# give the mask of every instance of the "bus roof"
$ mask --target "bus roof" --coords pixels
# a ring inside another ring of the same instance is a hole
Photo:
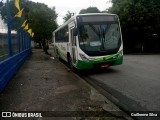
[[[116,14],[106,13],[88,13],[86,14],[78,14],[73,16],[67,21],[57,28],[54,32],[58,31],[59,30],[68,24],[72,21],[76,19],[76,17],[81,16],[86,16],[91,15],[89,16],[96,15],[111,15],[116,16],[114,15],[118,16]]]
[[[89,13],[85,14],[79,14],[75,16],[84,16],[87,15],[85,16],[90,15],[115,15],[117,14],[105,13]]]

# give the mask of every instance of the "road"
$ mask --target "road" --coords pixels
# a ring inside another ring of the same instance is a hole
[[[160,111],[160,55],[125,55],[124,58],[124,64],[119,66],[113,66],[109,68],[106,70],[101,71],[97,70],[98,71],[94,70],[94,72],[90,72],[84,75],[88,80],[88,81],[97,85],[104,89],[106,91],[114,97],[110,98],[117,104],[121,107],[128,111]]]

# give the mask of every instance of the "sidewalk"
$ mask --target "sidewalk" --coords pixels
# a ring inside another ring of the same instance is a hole
[[[124,120],[124,118],[117,117],[114,114],[109,112],[114,111],[122,112],[102,95],[100,94],[91,86],[82,79],[77,76],[73,73],[59,61],[55,59],[51,59],[50,56],[45,55],[41,49],[33,49],[32,55],[30,57],[23,65],[22,67],[13,79],[10,81],[5,90],[0,96],[0,111],[50,111],[48,112],[55,111],[59,111],[59,117],[55,117],[49,118],[49,116],[40,118],[35,118],[35,120],[93,120]],[[100,117],[100,118],[92,116],[91,114],[89,118],[83,118],[85,117],[80,115],[78,116],[72,116],[72,111],[74,114],[77,110],[77,115],[84,111],[89,111],[89,114],[94,113],[93,111],[101,111],[103,112],[107,110],[108,111],[105,117]],[[63,116],[63,113],[69,111],[71,115],[67,117]],[[30,120],[29,118],[25,119]]]

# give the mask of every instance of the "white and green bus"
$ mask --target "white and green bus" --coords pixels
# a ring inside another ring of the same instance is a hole
[[[53,32],[53,43],[55,52],[57,57],[62,59],[68,62],[71,67],[72,68],[76,68],[80,70],[85,69],[99,68],[103,68],[115,65],[119,65],[123,63],[123,47],[121,30],[119,21],[118,16],[114,14],[98,13],[93,13],[91,14],[81,14],[74,16],[71,18],[57,29]]]

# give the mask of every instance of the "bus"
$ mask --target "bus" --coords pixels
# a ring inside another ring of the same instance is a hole
[[[72,17],[66,22],[58,28],[53,32],[53,45],[55,53],[57,58],[60,58],[69,63],[69,64],[72,69],[75,68],[79,70],[89,69],[96,68],[106,68],[110,66],[119,65],[123,63],[123,44],[121,30],[119,19],[117,15],[116,14],[98,13],[92,13],[88,14],[82,14],[76,15]]]

